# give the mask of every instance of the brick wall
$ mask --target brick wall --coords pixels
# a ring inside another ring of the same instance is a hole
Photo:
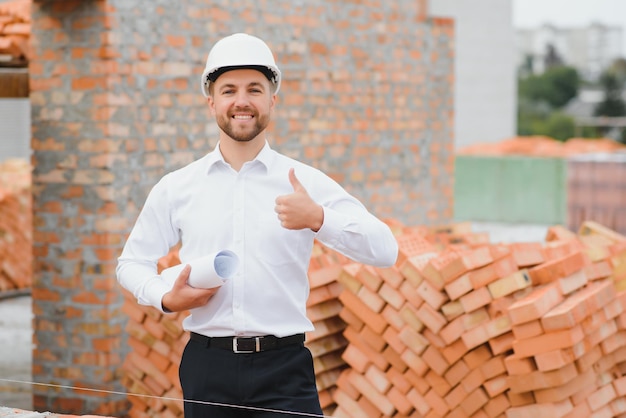
[[[200,157],[216,144],[217,133],[197,85],[208,50],[218,38],[238,30],[261,35],[274,50],[285,78],[272,131],[272,145],[279,150],[323,169],[366,202],[375,214],[409,223],[446,223],[452,216],[453,25],[450,20],[425,18],[425,1],[370,2],[366,3],[276,0],[270,9],[252,1],[245,10],[228,1],[181,1],[177,7],[162,6],[151,1],[64,1],[40,0],[32,5],[32,58],[29,66],[33,131],[34,278],[33,282],[34,332],[33,377],[35,381],[121,391],[121,364],[129,349],[123,329],[127,319],[121,308],[124,299],[114,276],[116,258],[150,187],[162,174]],[[34,387],[34,408],[59,412],[113,414],[128,407],[123,397],[38,387]]]

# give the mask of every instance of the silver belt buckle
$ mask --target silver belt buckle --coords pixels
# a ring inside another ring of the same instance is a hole
[[[236,353],[249,353],[260,352],[260,341],[261,337],[254,337],[255,339],[255,349],[253,350],[239,350],[238,345],[238,339],[241,337],[233,337],[233,352]],[[250,337],[245,337],[248,338]]]

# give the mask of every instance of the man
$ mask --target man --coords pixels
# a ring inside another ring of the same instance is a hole
[[[219,128],[219,142],[215,149],[200,159],[163,177],[151,191],[119,259],[117,275],[121,285],[133,293],[140,304],[150,305],[164,312],[191,311],[182,325],[192,336],[183,353],[179,374],[185,400],[185,418],[232,417],[315,416],[322,414],[316,387],[311,354],[304,345],[304,334],[314,328],[306,315],[306,302],[309,291],[307,272],[314,239],[358,262],[383,267],[394,265],[398,252],[397,243],[390,229],[332,179],[316,169],[280,154],[269,148],[266,131],[281,83],[281,73],[268,46],[259,37],[238,33],[219,40],[210,51],[201,81],[201,88]],[[187,264],[174,283],[167,283],[157,272],[157,261],[180,241],[179,255],[183,264],[227,248],[238,256],[240,263],[235,275],[218,288],[208,289],[194,288],[187,284],[191,268]]]

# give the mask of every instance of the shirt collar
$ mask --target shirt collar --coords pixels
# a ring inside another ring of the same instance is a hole
[[[259,153],[251,163],[257,164],[261,164],[265,168],[266,172],[269,170],[275,158],[275,153],[269,145],[269,144],[266,140],[263,147]],[[219,146],[219,140],[213,151],[206,155],[207,173],[211,171],[218,163],[227,166],[228,164],[221,153]]]

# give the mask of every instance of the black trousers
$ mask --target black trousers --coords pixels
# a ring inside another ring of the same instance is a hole
[[[311,353],[303,344],[296,344],[257,353],[243,354],[219,348],[208,348],[200,342],[190,340],[183,353],[179,370],[179,375],[185,401],[184,406],[184,418],[279,418],[323,416],[317,391]]]

